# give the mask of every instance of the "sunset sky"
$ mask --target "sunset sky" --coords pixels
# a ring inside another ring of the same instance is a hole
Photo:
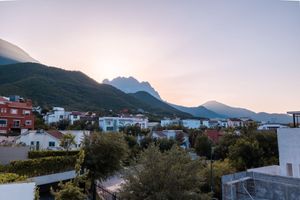
[[[249,108],[255,111],[276,112],[285,112],[289,110],[300,110],[300,2],[273,0],[111,0],[102,1],[98,0],[20,0],[18,1],[0,1],[0,38],[16,44],[42,63],[70,70],[80,70],[99,82],[106,78],[111,79],[118,76],[133,76],[141,81],[149,81],[166,101],[187,106],[197,106],[209,100],[216,100],[233,106]]]

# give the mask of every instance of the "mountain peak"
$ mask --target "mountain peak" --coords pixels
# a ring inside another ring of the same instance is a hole
[[[34,59],[27,53],[19,47],[9,42],[2,39],[0,39],[0,65],[10,64],[26,62],[34,62],[36,63],[39,62]]]
[[[108,84],[113,86],[117,88],[126,93],[135,93],[141,91],[147,92],[148,93],[160,100],[161,100],[161,98],[158,92],[153,88],[149,82],[145,82],[145,81],[140,82],[135,78],[132,76],[126,77],[122,77],[120,76],[115,78],[110,81],[108,79],[104,79],[103,82],[104,84]]]

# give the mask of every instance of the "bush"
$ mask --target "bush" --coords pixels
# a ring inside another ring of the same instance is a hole
[[[29,151],[28,154],[28,158],[31,159],[41,158],[48,157],[66,156],[73,156],[78,155],[79,151]]]
[[[37,159],[32,159],[20,161],[13,161],[6,167],[8,172],[15,173],[21,175],[25,175],[29,177],[39,176],[44,175],[62,172],[70,170],[74,170],[76,161],[76,156],[55,156],[53,157],[48,157]]]
[[[21,176],[17,174],[11,173],[2,173],[4,174],[0,174],[0,184],[10,183],[15,182],[24,181],[28,178],[25,176]]]

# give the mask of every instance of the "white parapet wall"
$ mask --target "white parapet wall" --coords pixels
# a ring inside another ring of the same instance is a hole
[[[38,186],[57,182],[68,180],[75,178],[76,174],[74,170],[73,171],[69,171],[60,173],[53,174],[41,176],[31,178],[31,180],[35,182]],[[0,199],[1,200],[1,197]]]
[[[278,140],[279,155],[280,169],[280,175],[283,176],[290,176],[300,178],[300,128],[281,128],[277,130]]]
[[[0,200],[32,200],[34,199],[35,191],[36,184],[32,182],[28,183],[20,183],[2,184],[0,186]]]

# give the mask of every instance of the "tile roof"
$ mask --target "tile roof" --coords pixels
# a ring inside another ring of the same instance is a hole
[[[55,130],[49,130],[51,131],[46,131],[47,133],[54,137],[58,139],[61,139],[63,137],[63,133],[59,132],[61,131]]]

